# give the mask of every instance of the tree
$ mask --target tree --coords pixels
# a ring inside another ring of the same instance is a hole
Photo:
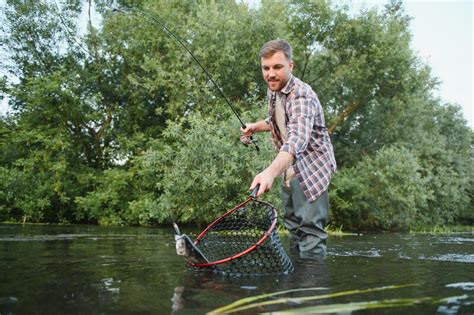
[[[339,168],[331,193],[335,221],[353,228],[404,229],[417,224],[447,224],[462,219],[472,223],[472,133],[455,105],[446,104],[430,95],[438,82],[410,48],[409,19],[399,1],[392,1],[382,13],[374,9],[352,14],[347,7],[324,1],[263,2],[255,9],[240,2],[150,1],[117,1],[117,10],[113,12],[106,1],[70,1],[57,5],[55,1],[30,1],[8,0],[1,21],[4,77],[0,81],[0,92],[9,97],[10,113],[0,119],[0,219],[4,220],[148,225],[176,219],[186,222],[206,222],[244,197],[252,176],[274,157],[268,137],[258,135],[263,154],[257,156],[238,144],[239,124],[213,84],[193,59],[160,24],[164,23],[181,39],[213,77],[246,121],[265,118],[266,88],[259,69],[258,50],[263,43],[273,38],[287,38],[294,47],[295,75],[312,85],[321,100],[334,145]],[[79,32],[78,17],[85,6],[87,19],[86,32]],[[276,203],[278,188],[265,197]]]
[[[427,179],[421,176],[422,169],[415,155],[405,148],[385,147],[378,151],[374,157],[366,157],[352,167],[343,169],[335,179],[333,184],[334,190],[331,191],[332,219],[335,225],[354,230],[402,230],[417,225],[421,215],[420,210],[426,208],[427,199],[431,197],[430,191],[426,185]]]
[[[430,77],[428,68],[419,61],[410,48],[409,18],[404,14],[402,8],[394,4],[388,6],[383,14],[379,14],[374,8],[354,16],[349,14],[347,7],[332,7],[324,1],[298,1],[293,4],[291,20],[293,41],[305,44],[299,47],[300,53],[294,57],[301,64],[297,69],[297,74],[304,77],[314,88],[318,94],[325,111],[327,126],[332,135],[340,166],[351,165],[365,154],[373,154],[390,140],[382,138],[386,124],[395,124],[399,121],[396,116],[410,106],[414,96],[425,93],[434,87],[436,82]]]

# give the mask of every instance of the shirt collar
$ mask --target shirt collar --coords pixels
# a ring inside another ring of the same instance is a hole
[[[291,91],[294,84],[293,81],[294,81],[293,79],[294,77],[292,73],[287,83],[280,91],[280,93],[287,94],[289,94]]]

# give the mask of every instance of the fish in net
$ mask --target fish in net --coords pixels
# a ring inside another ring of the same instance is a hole
[[[277,210],[270,203],[256,199],[258,185],[246,200],[214,221],[193,241],[186,235],[180,233],[179,229],[175,224],[176,234],[176,247],[178,255],[186,256],[188,269],[197,272],[211,272],[231,276],[258,275],[280,275],[287,274],[293,271],[293,265],[282,244],[277,231],[278,219]]]

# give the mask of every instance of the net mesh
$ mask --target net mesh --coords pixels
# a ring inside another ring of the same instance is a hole
[[[232,276],[253,275],[272,275],[287,274],[293,270],[293,266],[281,242],[275,225],[277,213],[271,204],[257,200],[252,199],[237,208],[214,225],[200,238],[198,237],[196,245],[210,262],[216,262],[231,257],[236,257],[228,261],[210,266],[203,266],[188,264],[188,268],[194,271],[210,271],[224,275]],[[246,253],[239,255],[258,243],[262,243]],[[262,242],[265,233],[269,233],[268,237]]]

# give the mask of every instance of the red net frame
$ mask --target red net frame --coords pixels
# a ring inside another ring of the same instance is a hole
[[[204,229],[193,243],[207,258],[208,262],[196,262],[188,261],[187,265],[190,270],[197,271],[210,271],[221,274],[234,276],[251,275],[269,275],[288,274],[293,270],[293,266],[281,243],[277,230],[278,222],[278,213],[274,206],[267,202],[258,200],[255,196],[256,190],[244,201],[215,220]]]

